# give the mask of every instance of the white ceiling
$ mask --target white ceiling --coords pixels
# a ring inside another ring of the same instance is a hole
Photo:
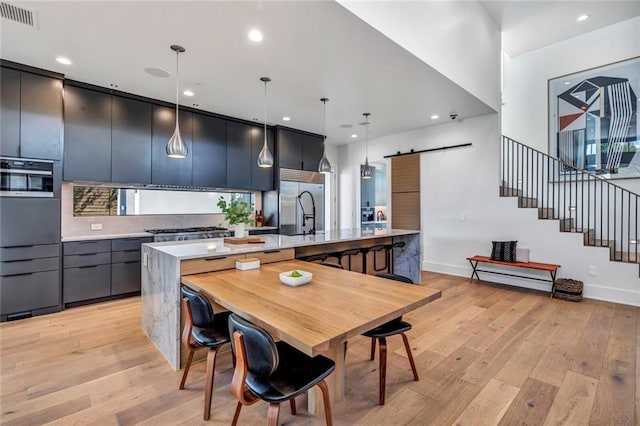
[[[168,46],[178,43],[188,49],[181,57],[181,90],[192,89],[196,95],[191,98],[181,95],[180,103],[186,105],[198,104],[199,109],[251,120],[263,121],[263,85],[258,78],[269,75],[267,122],[323,134],[321,97],[328,97],[327,112],[328,143],[337,145],[363,140],[362,112],[371,112],[369,134],[373,138],[445,122],[451,112],[457,112],[459,120],[494,112],[489,107],[375,30],[333,1],[305,2],[253,1],[217,2],[54,2],[9,1],[14,5],[37,12],[38,28],[34,29],[3,19],[1,23],[1,58],[63,73],[69,78],[106,87],[116,83],[119,90],[172,102],[175,98],[175,55]],[[509,52],[520,52],[576,35],[574,21],[566,24],[563,17],[580,13],[607,13],[607,21],[594,20],[579,28],[584,31],[619,21],[637,7],[640,2],[616,2],[615,7],[598,5],[611,2],[505,2],[483,1],[483,5],[496,22],[505,29],[504,43]],[[265,37],[262,43],[249,42],[247,35],[250,28],[261,28]],[[159,68],[168,72],[171,78],[154,77],[145,72],[145,68]],[[73,60],[71,67],[58,64],[54,59],[60,54]],[[293,117],[287,124],[280,119],[285,115]],[[588,10],[577,6],[585,4],[594,6]],[[432,114],[441,115],[439,120],[430,120]],[[360,135],[356,140],[349,136],[354,133]]]
[[[482,5],[502,31],[502,49],[510,56],[515,56],[616,23],[633,18],[640,15],[640,1],[618,1],[614,0],[586,1],[504,1],[479,0]],[[577,17],[584,14],[591,16],[586,21],[576,22]]]

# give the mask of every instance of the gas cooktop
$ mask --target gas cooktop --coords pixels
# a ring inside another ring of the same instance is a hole
[[[144,231],[153,234],[169,234],[192,233],[198,233],[216,231],[226,231],[229,229],[220,227],[213,226],[211,227],[202,227],[180,228],[156,229],[148,229]]]

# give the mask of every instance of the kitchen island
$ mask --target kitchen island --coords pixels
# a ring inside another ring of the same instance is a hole
[[[224,244],[222,239],[180,241],[142,244],[141,286],[142,304],[142,327],[144,331],[175,370],[179,370],[182,363],[180,339],[181,327],[180,296],[180,276],[235,268],[235,261],[249,257],[258,258],[262,264],[307,257],[314,254],[329,253],[352,248],[363,248],[404,241],[405,247],[393,249],[392,256],[395,273],[411,277],[416,283],[420,282],[420,231],[390,229],[374,230],[347,229],[323,232],[313,235],[286,236],[269,234],[259,236],[265,242],[257,244]],[[372,262],[368,262],[367,271],[371,272]]]

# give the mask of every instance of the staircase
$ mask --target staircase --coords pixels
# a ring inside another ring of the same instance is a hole
[[[501,150],[501,176],[500,197],[518,197],[518,207],[523,208],[538,208],[538,218],[544,220],[559,220],[559,232],[582,233],[584,246],[609,247],[611,261],[640,264],[638,222],[639,212],[639,195],[614,184],[607,180],[590,172],[576,168],[564,162],[509,138],[503,135]]]

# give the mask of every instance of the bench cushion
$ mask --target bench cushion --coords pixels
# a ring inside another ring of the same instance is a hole
[[[496,260],[510,262],[516,262],[516,251],[517,241],[492,241],[492,246],[491,259]]]

